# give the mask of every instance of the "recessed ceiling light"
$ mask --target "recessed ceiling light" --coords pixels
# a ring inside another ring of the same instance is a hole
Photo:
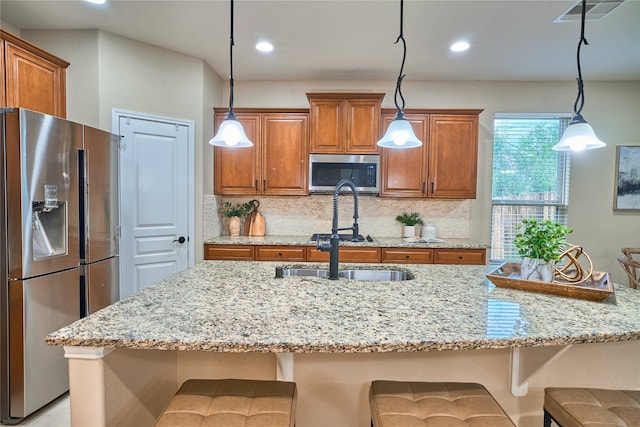
[[[262,41],[257,43],[255,47],[258,51],[263,52],[269,52],[273,51],[274,47],[272,44],[266,41]]]
[[[470,44],[464,41],[459,41],[451,45],[450,50],[456,52],[460,52],[465,51],[470,48]]]
[[[87,2],[95,4],[103,4],[107,1],[105,0],[84,0]]]

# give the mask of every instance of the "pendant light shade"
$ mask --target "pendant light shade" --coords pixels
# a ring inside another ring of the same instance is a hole
[[[404,116],[402,113],[400,118],[397,113],[393,120],[388,127],[383,137],[378,141],[377,145],[388,148],[412,148],[421,146],[422,142],[416,137],[411,124]]]
[[[553,148],[553,150],[560,151],[580,151],[598,148],[606,146],[604,142],[597,138],[592,128],[582,116],[581,112],[584,105],[584,92],[580,60],[580,54],[582,43],[589,45],[584,35],[586,16],[586,0],[582,0],[581,31],[580,39],[577,50],[577,65],[578,75],[577,79],[578,89],[578,94],[574,106],[574,115],[570,123],[559,142]]]
[[[209,143],[215,146],[228,147],[249,147],[253,146],[252,142],[248,139],[240,122],[237,121],[235,117],[231,118],[230,119],[229,114],[221,124],[215,136],[211,139]]]
[[[400,0],[400,34],[395,43],[402,41],[403,47],[403,56],[400,71],[397,79],[394,100],[397,110],[396,114],[383,137],[377,143],[378,146],[386,148],[412,148],[421,146],[422,142],[417,137],[414,132],[412,125],[406,118],[403,112],[405,101],[401,91],[401,84],[404,77],[403,70],[406,57],[406,42],[403,35],[403,0]],[[399,97],[402,102],[401,106],[398,101]]]
[[[577,115],[573,119],[565,131],[561,139],[553,148],[553,150],[560,151],[580,151],[598,148],[606,146],[604,142],[597,138],[591,126],[583,119],[581,115]]]
[[[233,92],[234,88],[233,71],[233,52],[234,40],[233,36],[234,10],[234,1],[230,0],[230,78],[229,83],[230,87],[229,102],[229,110],[223,122],[221,123],[217,133],[208,143],[214,146],[225,147],[250,147],[254,145],[247,137],[241,124],[237,119],[233,110]]]

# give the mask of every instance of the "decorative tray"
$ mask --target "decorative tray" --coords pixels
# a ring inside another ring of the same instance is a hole
[[[608,273],[604,272],[593,271],[592,276],[586,281],[579,284],[575,284],[558,279],[551,283],[538,281],[526,280],[522,279],[520,275],[520,263],[506,262],[491,273],[485,276],[498,287],[508,288],[571,297],[598,301],[606,298],[614,292],[613,284],[610,279]]]

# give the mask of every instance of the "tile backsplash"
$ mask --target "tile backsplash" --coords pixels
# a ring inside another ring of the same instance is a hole
[[[266,219],[266,235],[309,236],[315,232],[330,233],[333,215],[333,195],[324,195],[280,197],[275,196],[263,197],[225,197],[208,194],[204,196],[204,239],[229,234],[226,223],[217,211],[218,207],[227,201],[235,203],[256,199],[260,202],[259,211]],[[359,227],[361,234],[376,237],[402,237],[402,224],[394,220],[396,216],[406,211],[415,211],[420,213],[425,220],[431,222],[436,228],[438,238],[469,238],[470,200],[392,199],[363,195],[358,198]],[[353,198],[348,192],[340,195],[338,201],[339,227],[350,227],[353,222]]]

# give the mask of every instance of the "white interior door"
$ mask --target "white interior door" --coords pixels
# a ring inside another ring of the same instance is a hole
[[[121,268],[120,293],[122,299],[189,267],[189,194],[190,170],[194,169],[188,167],[190,134],[188,126],[174,122],[153,120],[120,116],[119,129],[122,137],[121,160],[121,239],[120,258]]]

